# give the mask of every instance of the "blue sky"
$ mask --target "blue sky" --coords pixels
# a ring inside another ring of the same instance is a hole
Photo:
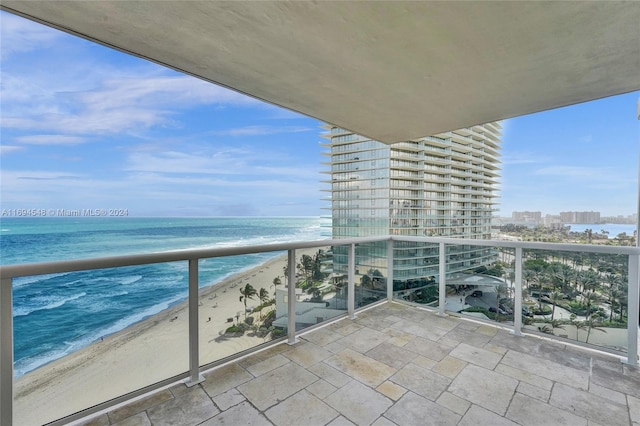
[[[320,133],[321,122],[192,78],[0,11],[1,27],[1,82],[0,206],[4,209],[127,209],[131,216],[217,216],[221,215],[316,216],[327,213],[320,180],[325,178]],[[547,214],[570,210],[597,210],[606,215],[631,214],[636,208],[640,124],[635,116],[639,92],[504,121],[501,215],[510,215],[512,210],[540,210]]]

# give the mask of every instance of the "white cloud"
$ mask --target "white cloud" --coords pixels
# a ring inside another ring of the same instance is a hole
[[[0,32],[2,39],[2,44],[1,55],[3,61],[18,52],[25,52],[49,46],[58,40],[61,34],[55,30],[25,19],[6,12],[0,12]]]
[[[4,145],[0,145],[0,155],[5,155],[25,149],[23,148],[25,147],[18,146]]]
[[[503,156],[501,160],[505,167],[513,165],[530,164],[543,163],[547,163],[549,159],[548,157],[544,157],[537,153],[529,152],[511,152],[508,154]]]
[[[14,137],[14,141],[25,144],[40,145],[74,145],[84,143],[89,139],[82,137],[78,136],[60,135],[29,135],[27,136]]]
[[[186,76],[156,77],[145,75],[138,75],[127,78],[106,79],[96,83],[97,87],[90,89],[71,92],[57,92],[54,96],[44,95],[39,85],[34,86],[23,107],[17,95],[9,95],[15,100],[14,104],[7,105],[3,102],[2,126],[6,128],[77,134],[115,134],[144,129],[159,125],[173,125],[172,118],[180,109],[202,105],[259,105],[259,101],[217,86]],[[33,109],[27,107],[33,104],[39,105]],[[12,83],[19,86],[18,81]]]
[[[277,134],[288,133],[298,133],[302,132],[313,131],[314,129],[308,127],[298,126],[265,126],[256,125],[252,126],[249,126],[224,130],[213,133],[217,135],[242,136],[253,136]]]
[[[599,170],[591,167],[571,166],[550,166],[539,169],[534,172],[537,175],[559,176],[581,178],[592,178],[602,173],[605,170]]]

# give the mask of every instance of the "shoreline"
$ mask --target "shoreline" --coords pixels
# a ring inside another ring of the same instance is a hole
[[[179,303],[92,343],[68,355],[45,364],[14,380],[14,412],[17,424],[30,425],[43,424],[171,377],[188,371],[188,299]],[[224,333],[229,326],[244,319],[244,302],[240,301],[240,288],[249,283],[259,292],[263,287],[272,299],[274,291],[273,279],[279,276],[284,286],[283,268],[287,263],[287,254],[285,253],[199,289],[199,333],[200,365],[204,365],[261,344],[269,340],[248,332],[241,336],[229,336]],[[315,254],[320,248],[297,250],[296,257]],[[247,307],[257,307],[262,303],[256,296],[248,301]],[[261,314],[252,314],[257,321]]]

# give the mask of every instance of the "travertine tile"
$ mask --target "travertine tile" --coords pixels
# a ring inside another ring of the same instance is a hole
[[[457,426],[482,426],[486,425],[497,426],[519,426],[510,420],[496,414],[486,409],[476,405],[472,405]],[[544,425],[542,424],[538,426]]]
[[[543,402],[548,402],[551,392],[548,390],[543,389],[525,382],[520,382],[517,388],[517,392],[521,393],[530,397],[535,398]]]
[[[345,349],[345,350],[324,361],[326,363],[348,375],[370,386],[374,387],[379,385],[397,371],[388,366],[351,349]]]
[[[553,424],[554,425],[587,426],[587,419],[578,416],[564,409],[558,408],[521,394],[516,392],[506,414],[507,418],[516,422],[524,426],[536,426]]]
[[[318,398],[323,399],[329,395],[337,390],[337,387],[333,386],[328,382],[322,379],[321,379],[306,387],[307,392],[308,391]]]
[[[168,390],[159,391],[139,400],[135,401],[120,408],[114,410],[108,413],[108,417],[112,423],[116,423],[148,409],[159,404],[172,400],[174,397],[172,393]]]
[[[148,417],[146,412],[142,412],[114,424],[113,426],[151,426],[152,424]]]
[[[211,418],[220,412],[203,389],[199,387],[193,387],[190,391],[179,396],[171,400],[155,406],[147,410],[148,416],[152,424],[158,425],[165,424],[179,424],[182,426],[197,425]]]
[[[602,363],[594,363],[592,373],[592,382],[600,386],[640,398],[640,374],[635,374],[630,370],[625,370],[623,367],[624,374],[611,374],[611,372],[604,368],[602,368]]]
[[[351,381],[353,379],[351,377],[343,373],[323,362],[312,366],[308,370],[329,383],[338,388],[342,387]]]
[[[630,416],[632,422],[640,424],[640,399],[628,395],[627,398]]]
[[[263,411],[281,401],[298,392],[318,379],[318,377],[293,362],[287,364],[237,387],[238,390],[259,410]]]
[[[228,410],[221,413],[201,424],[200,426],[241,425],[264,426],[272,426],[272,423],[267,420],[262,414],[255,409],[252,405],[245,401],[242,403],[233,407]]]
[[[392,405],[392,401],[370,388],[357,381],[352,381],[326,398],[324,401],[352,422],[358,425],[369,425],[383,413]]]
[[[532,385],[546,390],[550,392],[550,391],[554,383],[550,380],[536,375],[530,372],[522,370],[502,364],[500,364],[493,370],[495,371],[513,378],[517,380],[525,382]]]
[[[284,356],[302,366],[308,368],[331,356],[333,354],[322,347],[310,342],[306,343],[297,345],[289,351],[283,353]]]
[[[339,413],[323,402],[305,390],[301,390],[295,394],[266,411],[265,414],[270,421],[279,426],[292,426],[307,425],[311,426],[315,425],[322,426],[339,416]]]
[[[445,338],[456,342],[463,343],[481,348],[487,344],[491,340],[492,336],[489,336],[457,328],[455,328],[446,334]]]
[[[408,351],[387,342],[383,342],[364,354],[367,356],[381,362],[395,369],[400,369],[417,357],[418,355],[410,351]]]
[[[211,398],[229,390],[245,382],[254,378],[254,377],[241,367],[235,363],[231,363],[226,365],[205,374],[204,373],[205,381],[200,384]]]
[[[358,331],[357,338],[350,336],[344,337],[336,342],[337,343],[361,353],[364,353],[372,349],[388,339],[389,336],[379,331],[368,328],[364,328]]]
[[[457,347],[452,350],[449,355],[467,362],[489,369],[494,369],[495,367],[502,358],[502,356],[482,348],[466,344],[467,343],[460,343]]]
[[[441,375],[451,379],[455,378],[459,373],[468,363],[452,356],[453,352],[452,351],[452,355],[449,355],[444,358],[434,366],[430,369],[433,371]]]
[[[301,337],[301,339],[308,341],[320,346],[324,346],[328,344],[336,341],[344,337],[343,335],[334,331],[325,328],[321,328],[316,330]]]
[[[423,356],[422,355],[418,355],[417,357],[413,359],[412,363],[426,369],[430,369],[434,367],[437,363],[438,362],[434,360]]]
[[[501,364],[507,365],[516,368],[535,374],[554,381],[576,387],[584,390],[588,390],[589,378],[589,373],[584,371],[558,364],[554,362],[539,358],[523,353],[510,350],[502,359]]]
[[[356,426],[356,425],[341,415],[328,424],[327,426]]]
[[[414,425],[453,426],[457,425],[461,418],[461,416],[446,408],[435,403],[412,392],[408,392],[387,411],[384,416],[399,425]]]
[[[363,326],[354,322],[350,321],[349,321],[345,323],[344,321],[339,323],[340,324],[344,324],[340,327],[337,327],[333,330],[344,336],[346,336],[358,331],[358,330],[362,330]]]
[[[443,392],[440,397],[436,401],[436,403],[460,415],[464,415],[467,411],[471,405],[471,403],[448,392]]]
[[[223,411],[246,400],[246,398],[236,389],[234,388],[226,392],[218,395],[212,398],[214,403]]]
[[[412,334],[419,337],[435,341],[439,339],[448,333],[450,329],[441,328],[434,326],[428,326],[423,323],[417,323],[414,321],[404,319],[397,322],[392,325],[391,328]]]
[[[607,399],[601,397],[560,383],[556,383],[552,391],[549,403],[552,405],[562,409],[569,409],[575,414],[602,424],[620,425],[628,423],[629,418],[626,405],[621,405]]]
[[[247,369],[253,376],[257,377],[274,369],[286,364],[291,361],[279,353],[278,355],[273,356],[254,364],[247,367]]]
[[[496,335],[498,331],[496,327],[494,327],[486,325],[482,325],[475,330],[475,332],[480,334],[492,337]]]
[[[438,361],[442,360],[446,356],[456,347],[458,343],[454,344],[442,344],[441,342],[437,342],[419,337],[418,337],[406,344],[403,349],[409,350],[425,357]]]
[[[622,393],[606,388],[600,386],[593,383],[591,383],[589,388],[589,392],[595,395],[597,395],[610,400],[619,404],[624,405],[626,404],[626,394]]]
[[[389,398],[394,401],[396,401],[403,395],[408,391],[406,389],[390,381],[386,381],[377,387],[376,390]]]
[[[381,417],[380,417],[370,426],[397,426],[397,425],[383,416]]]
[[[517,386],[518,382],[511,378],[477,366],[470,364],[460,373],[449,387],[448,391],[462,398],[489,410],[493,411],[501,415],[505,413]]]
[[[390,380],[408,389],[421,396],[429,399],[435,401],[451,382],[451,379],[442,376],[429,370],[424,369],[413,364],[409,364],[391,377]]]
[[[111,424],[109,420],[108,415],[105,413],[98,416],[94,417],[90,419],[87,419],[79,424],[78,426],[108,426]],[[145,415],[146,417],[146,413],[142,413]]]

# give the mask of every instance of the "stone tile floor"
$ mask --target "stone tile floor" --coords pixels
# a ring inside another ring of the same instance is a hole
[[[281,344],[206,373],[204,382],[191,388],[179,384],[93,418],[83,425],[294,425],[299,426],[328,425],[333,426],[354,425],[575,425],[596,426],[623,425],[640,426],[640,369],[623,364],[616,358],[533,337],[520,337],[493,327],[450,317],[439,317],[435,313],[396,303],[387,303],[358,314],[355,320],[345,319],[306,334],[294,345]]]

